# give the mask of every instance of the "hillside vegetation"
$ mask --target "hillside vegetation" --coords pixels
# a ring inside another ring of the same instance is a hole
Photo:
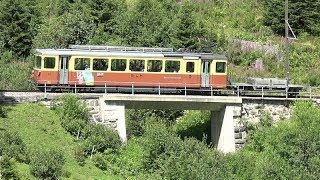
[[[230,79],[234,81],[244,81],[247,76],[272,77],[284,77],[284,20],[284,2],[280,0],[248,0],[244,1],[232,0],[161,0],[115,0],[111,1],[103,0],[56,0],[52,1],[38,0],[34,1],[28,0],[24,1],[18,0],[0,0],[1,15],[0,36],[1,72],[1,89],[32,89],[33,85],[29,81],[30,68],[33,63],[32,51],[36,48],[66,48],[70,44],[80,44],[161,47],[186,48],[195,51],[203,49],[209,49],[217,53],[224,53],[229,57]],[[320,84],[319,76],[320,72],[317,68],[320,57],[319,23],[320,15],[320,6],[317,0],[302,2],[294,0],[289,0],[289,17],[291,26],[298,38],[290,43],[290,64],[291,78],[294,83],[316,85]],[[264,70],[256,70],[251,67],[251,63],[258,59],[262,59],[264,66]],[[258,46],[267,46],[278,51],[266,54],[266,50],[251,46],[253,41]],[[247,42],[240,45],[238,40]],[[19,66],[12,65],[20,62]]]
[[[22,105],[6,106],[7,112],[7,118],[0,118],[0,146],[1,144],[0,153],[2,155],[7,155],[12,159],[13,154],[8,154],[6,148],[12,151],[15,147],[20,148],[17,144],[17,140],[6,140],[2,135],[5,133],[10,134],[14,137],[21,137],[20,147],[25,150],[18,154],[23,158],[16,158],[12,161],[14,162],[16,175],[22,179],[36,179],[30,172],[30,163],[38,157],[34,153],[48,152],[48,151],[53,150],[61,153],[64,158],[60,157],[61,158],[66,160],[62,171],[62,176],[67,177],[71,177],[77,179],[98,179],[103,177],[108,178],[112,178],[94,166],[94,165],[90,159],[88,159],[87,163],[83,166],[78,165],[77,161],[74,154],[77,147],[77,143],[74,138],[65,131],[62,127],[58,115],[53,111],[40,104],[20,104]],[[4,171],[1,166],[0,172]],[[38,167],[42,169],[46,167]],[[44,159],[49,158],[44,156]],[[60,158],[57,155],[56,158]]]
[[[97,128],[87,125],[77,128],[81,135],[76,135],[69,131],[72,124],[66,127],[66,120],[76,116],[72,111],[85,112],[77,98],[68,97],[63,100],[66,105],[55,107],[53,111],[40,104],[27,104],[13,105],[4,107],[5,115],[0,117],[0,173],[2,178],[27,179],[45,178],[52,179],[62,179],[66,178],[75,179],[292,179],[317,179],[320,175],[320,148],[319,144],[320,122],[320,110],[310,102],[296,102],[293,119],[286,121],[282,121],[273,126],[268,117],[263,117],[260,123],[253,126],[254,131],[250,131],[248,144],[236,153],[224,155],[219,152],[212,146],[207,144],[206,139],[209,133],[206,129],[210,120],[208,112],[192,111],[187,112],[182,115],[178,113],[171,121],[164,116],[173,113],[162,111],[154,111],[145,115],[142,120],[138,114],[146,114],[142,111],[126,112],[131,114],[127,120],[129,124],[140,122],[134,126],[128,126],[128,131],[135,132],[130,138],[125,146],[116,146],[116,138],[105,127]],[[66,115],[63,120],[59,115],[62,111]],[[87,132],[94,132],[94,136],[90,136]],[[69,107],[74,110],[69,112]],[[70,103],[75,107],[70,107]],[[104,136],[107,131],[108,136]],[[69,122],[78,122],[74,120]]]

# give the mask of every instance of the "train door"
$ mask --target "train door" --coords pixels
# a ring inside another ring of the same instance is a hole
[[[211,62],[209,61],[205,61],[207,60],[201,62],[201,87],[210,87],[210,66]]]
[[[59,84],[68,84],[68,71],[69,57],[67,56],[60,56],[60,63],[59,76],[60,74]]]

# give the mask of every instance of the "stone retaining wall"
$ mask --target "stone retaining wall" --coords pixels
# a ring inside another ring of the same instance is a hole
[[[263,116],[270,115],[271,118],[273,122],[276,122],[280,120],[289,119],[292,115],[292,106],[287,106],[280,104],[273,104],[253,103],[243,103],[241,109],[237,109],[234,113],[241,114],[241,115],[234,119],[235,134],[235,138],[236,148],[238,148],[243,147],[246,141],[248,133],[247,128],[248,124],[251,123],[258,123]]]

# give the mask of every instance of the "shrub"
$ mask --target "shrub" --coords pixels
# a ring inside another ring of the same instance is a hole
[[[179,119],[174,126],[176,132],[182,137],[193,137],[201,141],[204,137],[205,136],[211,137],[211,126],[210,111],[189,111],[186,115]],[[210,143],[210,139],[207,139],[207,143]]]
[[[15,158],[16,160],[21,161],[21,162],[26,160],[26,147],[18,132],[10,131],[4,130],[6,131],[0,131],[0,154],[2,155],[6,155],[11,158]]]
[[[117,150],[113,150],[109,149],[107,150],[103,153],[98,153],[93,156],[93,160],[96,166],[101,169],[103,170],[107,170],[115,174],[120,174],[126,176],[136,176],[140,173],[143,172],[143,165],[144,149],[139,142],[134,138],[130,140],[126,146],[123,146]]]
[[[209,148],[205,143],[192,138],[188,138],[184,140],[173,138],[172,141],[168,141],[165,148],[165,153],[161,154],[156,161],[159,168],[154,172],[157,174],[161,174],[163,179],[217,179],[221,173],[222,163],[223,165],[222,158],[223,156],[213,149]]]
[[[31,72],[33,64],[34,61],[30,58],[23,61],[23,62],[16,59],[11,60],[7,59],[2,61],[0,58],[0,72],[1,70],[0,77],[0,89],[13,90],[32,90],[36,89],[33,83],[32,82],[31,76]],[[10,62],[5,63],[7,62],[6,61],[12,61]],[[8,57],[11,58],[15,58],[13,57]],[[7,57],[3,57],[1,58],[5,58]]]
[[[15,170],[15,164],[14,160],[9,158],[9,157],[5,155],[1,157],[0,158],[0,179],[19,179],[19,178],[16,171]]]
[[[64,128],[73,135],[76,137],[85,126],[88,120],[89,114],[89,112],[86,104],[80,100],[80,98],[74,95],[67,95],[63,96],[62,101],[63,102],[61,108],[58,108],[60,112],[61,123]]]
[[[0,117],[2,118],[6,118],[7,116],[7,109],[4,107],[6,106],[0,105]]]
[[[65,162],[65,158],[62,152],[54,149],[41,149],[43,150],[38,150],[34,151],[30,157],[30,169],[31,173],[37,177],[44,179],[58,179],[62,172],[62,166],[63,166]]]
[[[158,119],[154,118],[149,118],[143,126],[144,134],[140,137],[133,139],[134,142],[128,144],[128,146],[120,149],[116,158],[110,158],[114,160],[108,162],[114,162],[124,175],[133,175],[139,177],[157,177],[157,179],[215,179],[218,175],[221,168],[222,157],[218,152],[213,149],[209,148],[207,144],[199,141],[195,139],[187,138],[184,140],[180,139],[165,123]]]
[[[87,156],[86,148],[82,145],[84,144],[81,144],[76,148],[75,153],[75,157],[77,161],[80,166],[84,166],[85,165],[85,161]]]
[[[137,110],[133,109],[131,110],[127,110],[126,113],[127,132],[128,138],[129,138],[133,136],[141,136],[143,133],[143,127],[142,127],[147,118],[154,117],[164,119],[169,123],[170,123],[174,121],[178,118],[184,115],[184,111],[178,110],[145,110],[147,109],[141,110]]]
[[[1,54],[0,59],[0,61],[7,64],[8,63],[10,63],[17,59],[17,58],[12,51],[5,51]]]
[[[116,149],[120,147],[121,143],[121,141],[116,131],[110,128],[106,127],[102,125],[94,124],[90,124],[85,127],[83,134],[84,142],[84,149],[87,155],[91,154],[93,152],[103,152],[108,149]]]

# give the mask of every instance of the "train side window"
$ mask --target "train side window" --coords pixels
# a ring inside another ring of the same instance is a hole
[[[44,60],[44,68],[52,69],[55,68],[55,58],[53,57],[45,57]]]
[[[111,70],[114,71],[124,71],[126,70],[126,66],[127,60],[125,59],[112,59],[111,62]]]
[[[102,71],[106,71],[108,68],[108,61],[110,60],[106,59],[98,59],[94,58],[93,61],[93,70]]]
[[[219,73],[225,73],[226,67],[225,68],[226,64],[225,62],[216,62],[216,72]]]
[[[165,72],[179,72],[180,70],[180,61],[169,61],[171,60],[165,62]]]
[[[144,71],[145,67],[145,60],[135,60],[131,59],[130,62],[129,70],[130,69],[132,71]]]
[[[187,62],[186,67],[186,72],[191,73],[195,72],[194,71],[194,62]]]
[[[75,70],[86,70],[90,69],[90,58],[75,58]]]
[[[41,67],[41,56],[36,56],[35,63],[35,67],[40,69]]]
[[[148,64],[147,71],[150,72],[161,72],[162,70],[162,61],[160,60],[148,60]]]

